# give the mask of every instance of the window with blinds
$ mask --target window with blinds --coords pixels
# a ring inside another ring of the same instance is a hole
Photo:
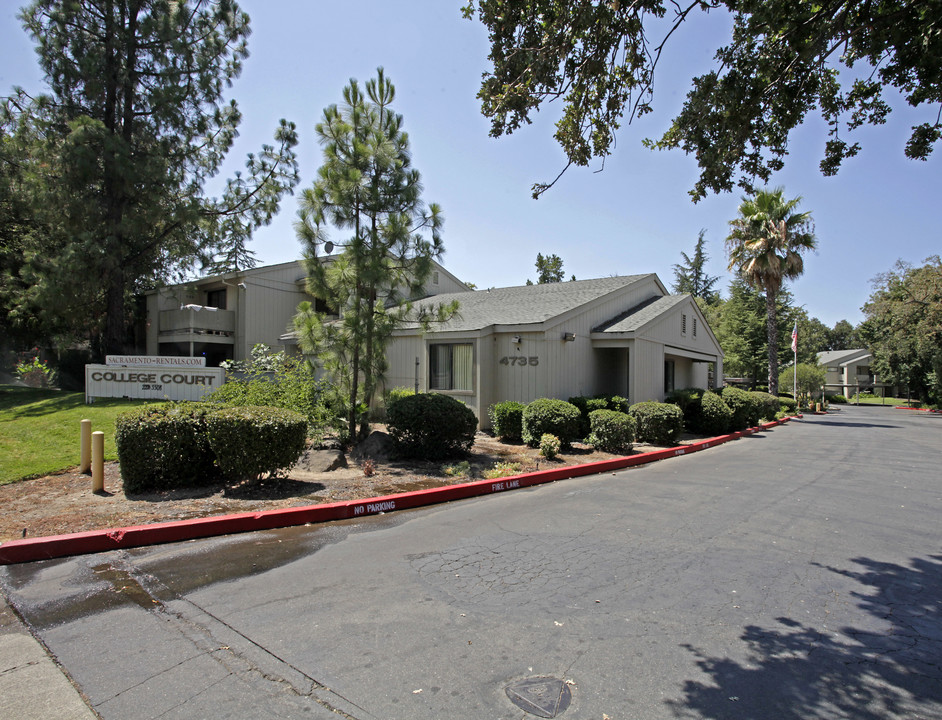
[[[461,343],[459,344],[434,344],[429,346],[429,369],[430,373],[429,386],[431,390],[448,390],[473,391],[473,347],[471,343]]]

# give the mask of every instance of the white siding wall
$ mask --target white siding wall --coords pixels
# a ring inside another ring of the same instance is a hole
[[[633,382],[629,394],[629,399],[631,403],[646,401],[660,401],[663,397],[664,373],[664,346],[660,343],[639,339],[635,339],[631,353],[631,362],[633,373]]]

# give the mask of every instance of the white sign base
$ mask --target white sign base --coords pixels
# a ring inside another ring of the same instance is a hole
[[[125,398],[167,400],[199,400],[225,383],[225,371],[221,368],[174,368],[150,366],[124,367],[101,365],[86,365],[85,377],[86,385],[86,403],[90,403],[95,398]]]

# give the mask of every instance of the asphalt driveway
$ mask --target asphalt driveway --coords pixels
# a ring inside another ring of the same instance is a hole
[[[827,416],[813,416],[703,452],[633,469],[440,506],[358,520],[0,568],[0,587],[104,718],[212,718],[239,717],[401,719],[562,717],[620,720],[631,718],[858,718],[942,718],[942,415],[846,406]],[[506,689],[528,680],[514,697]]]

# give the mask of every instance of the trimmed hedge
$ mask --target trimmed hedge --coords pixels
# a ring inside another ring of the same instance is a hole
[[[674,445],[679,439],[683,431],[683,413],[677,405],[649,401],[637,403],[630,407],[628,413],[636,421],[636,437],[637,441],[661,445]]]
[[[696,426],[693,432],[699,434],[715,436],[725,434],[729,429],[734,414],[719,394],[707,390],[700,399],[700,410],[697,416]]]
[[[542,435],[547,433],[552,434],[559,438],[563,447],[568,447],[573,440],[579,439],[580,421],[581,416],[577,407],[563,400],[548,398],[540,398],[529,403],[524,410],[522,420],[522,440],[531,447],[538,447]]]
[[[216,456],[217,463],[225,477],[232,481],[258,479],[267,474],[272,475],[293,465],[304,451],[307,434],[307,419],[299,413],[280,408],[260,406],[225,407],[209,415],[207,421],[209,444]]]
[[[781,409],[780,398],[767,392],[752,392],[750,394],[756,407],[755,414],[756,424],[763,419],[770,421],[774,420]]]
[[[515,401],[504,401],[491,406],[488,411],[492,432],[503,441],[520,441],[522,437],[522,419],[525,405]]]
[[[387,408],[387,426],[394,450],[399,456],[436,460],[467,453],[473,444],[478,421],[472,410],[456,399],[447,395],[422,393],[417,395],[405,396],[391,402]]]
[[[588,437],[588,442],[598,449],[609,453],[626,453],[630,451],[635,437],[636,421],[626,413],[604,409],[592,411],[590,415],[590,433]]]
[[[797,411],[798,403],[794,398],[780,395],[778,399],[781,411],[787,415],[792,415]]]
[[[730,423],[730,430],[735,431],[743,430],[751,426],[750,419],[753,412],[753,402],[749,395],[749,392],[732,386],[729,386],[722,389],[721,397],[732,412],[732,417]]]
[[[145,406],[119,414],[116,418],[115,439],[125,493],[134,493],[149,490],[164,490],[184,486],[206,485],[218,481],[219,475],[207,433],[207,417],[217,409],[212,406],[200,403],[181,403],[156,406]]]
[[[610,396],[598,395],[596,396],[577,396],[568,398],[568,402],[578,408],[581,416],[578,438],[586,438],[591,431],[589,416],[591,412],[602,409],[622,412],[626,412],[628,408],[628,399],[616,395]]]

